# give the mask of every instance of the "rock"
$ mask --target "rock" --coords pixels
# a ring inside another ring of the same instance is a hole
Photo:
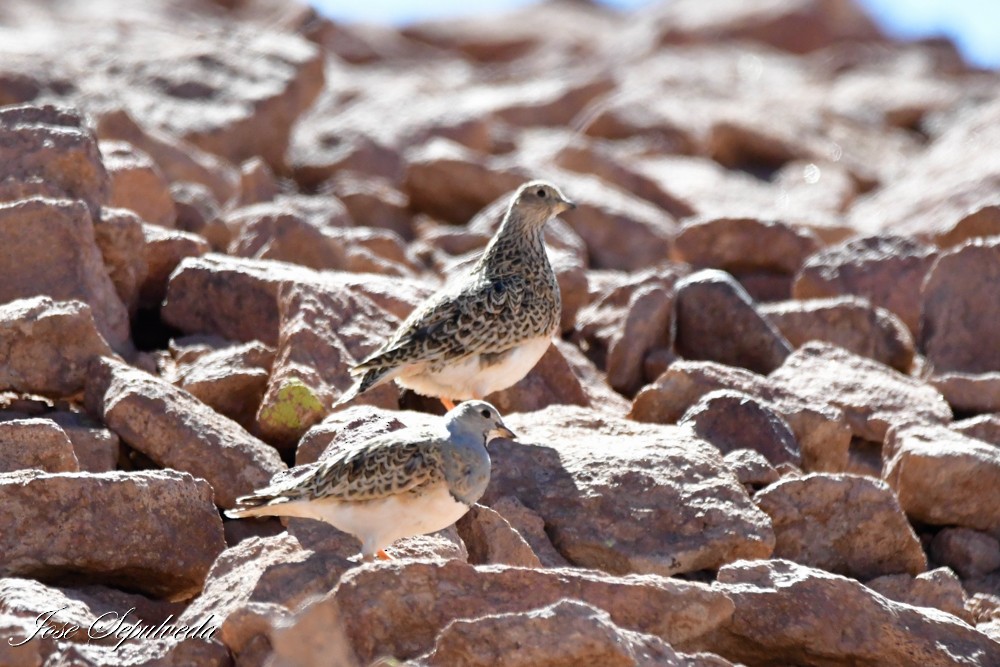
[[[0,534],[3,576],[28,576],[44,580],[84,574],[89,582],[101,582],[162,597],[185,599],[200,591],[209,567],[224,547],[221,521],[212,501],[211,488],[203,481],[175,471],[46,474],[35,470],[0,475],[0,496],[5,511],[0,520],[4,524]],[[60,531],[51,530],[52,516],[59,516]],[[137,512],[135,508],[156,507],[156,511]]]
[[[89,363],[96,357],[112,354],[111,349],[98,331],[90,306],[80,301],[55,301],[45,295],[0,304],[0,338],[4,343],[0,350],[0,389],[56,396],[70,396],[83,389]]]
[[[732,391],[714,391],[703,396],[679,420],[678,425],[691,427],[695,434],[713,445],[724,455],[739,449],[750,449],[760,453],[773,465],[784,463],[801,464],[801,455],[794,434],[786,421],[765,402],[748,395]]]
[[[455,561],[443,563],[395,562],[379,567],[363,566],[347,572],[331,595],[315,604],[340,608],[350,644],[364,665],[380,656],[392,656],[404,661],[431,650],[438,632],[454,619],[481,617],[486,614],[518,613],[545,606],[567,598],[581,601],[607,612],[614,623],[624,629],[654,635],[672,644],[686,645],[724,622],[732,610],[724,595],[713,593],[706,585],[649,575],[642,577],[619,577],[572,569],[547,570],[498,566],[473,566]]]
[[[71,644],[51,658],[58,664],[70,664],[82,667],[131,667],[138,664],[154,664],[165,667],[182,667],[193,665],[200,667],[228,667],[231,663],[229,652],[220,642],[189,639],[181,641],[170,639],[139,640],[132,644],[126,642],[119,648],[80,644]],[[201,626],[198,626],[199,638],[211,635],[216,626]]]
[[[203,257],[183,260],[171,278],[162,312],[164,321],[188,333],[213,333],[230,340],[245,342],[256,340],[268,345],[277,345],[279,335],[279,287],[285,282],[344,287],[361,292],[401,320],[420,301],[432,292],[415,281],[405,283],[406,290],[398,279],[369,275],[337,274],[322,274],[281,262],[234,258],[223,255],[210,254]]]
[[[600,294],[578,312],[575,339],[591,360],[600,368],[606,369],[610,386],[623,394],[632,395],[641,387],[643,379],[643,361],[648,351],[660,346],[668,346],[672,343],[673,315],[675,288],[682,272],[666,269],[625,276],[602,289]]]
[[[210,251],[210,244],[201,236],[183,231],[163,229],[152,225],[142,225],[144,241],[143,254],[147,268],[146,277],[141,286],[140,303],[145,307],[154,309],[160,306],[166,294],[169,278],[181,261],[189,257],[199,257]]]
[[[211,191],[202,184],[182,181],[170,185],[177,215],[176,225],[179,230],[195,233],[206,239],[215,251],[224,251],[231,239],[232,232],[220,217],[220,206]]]
[[[994,414],[988,414],[953,422],[949,428],[954,431],[969,437],[989,443],[996,446],[1000,446],[1000,415]]]
[[[58,411],[48,413],[44,416],[58,424],[70,440],[81,471],[90,472],[109,472],[116,469],[119,456],[120,444],[118,436],[80,412]]]
[[[883,450],[883,478],[896,492],[901,506],[911,519],[933,525],[965,527],[1000,535],[1000,510],[990,500],[991,491],[1000,481],[1000,448],[964,436],[943,426],[919,425],[894,427],[887,433]]]
[[[431,666],[485,666],[502,665],[508,667],[549,664],[684,665],[690,664],[659,637],[622,629],[613,623],[607,612],[582,602],[571,600],[562,600],[543,608],[531,611],[492,615],[476,619],[457,619],[449,623],[438,636],[433,651],[418,662]]]
[[[476,504],[457,522],[456,528],[469,551],[469,562],[475,564],[497,564],[518,567],[541,567],[541,561],[521,535],[503,516],[492,509]]]
[[[81,469],[73,449],[73,445],[66,434],[55,422],[45,419],[14,419],[0,422],[0,472],[5,473],[31,468],[39,469],[46,472],[75,472]]]
[[[504,496],[494,501],[491,508],[511,525],[529,545],[540,561],[543,567],[568,567],[572,564],[555,549],[545,529],[545,521],[537,512],[525,506],[514,496]]]
[[[921,288],[923,281],[939,254],[934,246],[911,237],[891,235],[878,235],[853,239],[825,248],[807,259],[797,275],[793,287],[793,296],[797,299],[826,298],[853,295],[868,299],[873,305],[884,308],[896,314],[916,337],[920,332]]]
[[[271,640],[273,647],[272,659],[276,667],[309,667],[321,663],[327,663],[341,667],[362,667],[347,638],[341,611],[336,605],[322,604],[315,600],[301,608],[292,618],[279,620],[272,629]]]
[[[232,507],[237,496],[244,495],[267,484],[273,475],[286,469],[275,450],[249,434],[236,423],[218,414],[186,392],[164,381],[105,357],[92,365],[86,395],[88,411],[99,418],[118,434],[126,444],[163,466],[185,471],[207,480],[214,490],[216,503],[221,507]]]
[[[1000,373],[996,372],[981,373],[977,374],[955,372],[931,376],[929,383],[941,393],[955,412],[968,414],[991,413],[1000,411]]]
[[[557,550],[573,564],[620,574],[629,572],[671,574],[714,568],[741,557],[767,557],[773,540],[767,520],[749,501],[742,487],[723,464],[719,453],[685,429],[670,426],[642,425],[579,407],[554,406],[538,412],[505,416],[505,423],[522,437],[517,443],[497,438],[488,445],[493,464],[490,484],[481,501],[487,505],[511,495],[540,514]],[[707,514],[701,508],[709,496],[714,510]],[[615,448],[606,447],[610,436],[615,437]]]
[[[886,366],[825,343],[810,342],[800,348],[777,370],[769,376],[771,382],[808,401],[818,403],[829,403],[843,410],[855,436],[877,442],[882,441],[888,428],[896,424],[919,423],[936,424],[950,422],[951,410],[939,392],[923,383],[895,371]]]
[[[220,630],[220,640],[225,645],[233,659],[237,664],[258,665],[265,665],[272,652],[270,637],[272,625],[288,618],[291,614],[281,606],[269,603],[260,603],[250,602],[238,608],[227,617]]]
[[[0,285],[0,302],[35,296],[45,295],[57,300],[78,300],[89,304],[99,332],[117,352],[127,350],[129,337],[128,311],[118,296],[105,268],[97,245],[91,216],[86,205],[79,201],[57,200],[34,197],[9,204],[0,204],[0,265],[5,266],[5,278]],[[44,236],[36,232],[41,228],[48,230]]]
[[[775,220],[762,220],[751,218],[712,218],[700,217],[685,222],[674,241],[674,257],[698,269],[713,268],[738,276],[742,273],[757,271],[767,271],[785,275],[794,275],[809,256],[820,250],[820,241],[814,232]]]
[[[905,574],[885,575],[866,582],[868,587],[889,599],[919,607],[930,607],[956,616],[970,624],[973,619],[965,607],[965,592],[957,576],[948,568],[942,567],[913,576]]]
[[[778,328],[793,347],[797,348],[813,340],[823,341],[845,349],[855,354],[873,359],[904,373],[909,373],[915,353],[913,339],[905,325],[889,311],[883,308],[873,307],[868,301],[854,297],[842,297],[827,299],[799,300],[767,304],[760,306],[761,313]]]
[[[146,278],[148,269],[145,254],[145,238],[143,234],[143,222],[136,214],[127,209],[104,207],[101,211],[101,218],[94,226],[95,241],[101,253],[104,263],[118,296],[128,309],[130,316],[134,316],[139,304],[140,289]]]
[[[858,579],[868,579],[884,575],[904,573],[916,575],[927,569],[927,562],[919,541],[908,523],[892,490],[882,481],[854,475],[811,474],[795,479],[781,480],[756,494],[753,502],[772,519],[776,540],[774,556]]]
[[[107,203],[111,206],[128,209],[134,212],[146,222],[171,229],[175,224],[176,214],[170,191],[170,184],[150,156],[128,143],[119,141],[102,141],[99,145],[103,163],[110,179],[110,192]]]
[[[217,412],[231,419],[247,429],[251,428],[266,387],[275,354],[273,349],[258,342],[252,342],[221,349],[199,357],[190,364],[181,365],[176,384]]]
[[[147,125],[139,126],[126,109],[118,107],[101,113],[97,120],[97,133],[101,140],[113,140],[126,142],[148,155],[171,183],[171,193],[175,203],[178,228],[188,231],[198,231],[181,225],[183,214],[178,202],[176,186],[183,184],[196,185],[207,190],[216,203],[225,203],[237,195],[240,183],[240,175],[234,166],[218,156],[200,149],[177,136]]]
[[[851,225],[865,233],[888,232],[929,239],[944,247],[960,244],[974,237],[1000,234],[1000,218],[997,214],[996,186],[1000,181],[1000,164],[992,154],[978,153],[972,156],[966,155],[967,146],[993,141],[997,135],[997,120],[1000,115],[1000,104],[994,99],[965,114],[951,125],[921,154],[906,163],[889,184],[859,201],[850,211]]]
[[[777,481],[780,477],[779,473],[761,453],[751,449],[737,449],[728,453],[723,457],[723,461],[727,468],[735,475],[738,480],[749,492],[753,489],[764,487]]]
[[[676,304],[676,349],[685,359],[710,360],[734,366],[740,366],[759,373],[768,373],[780,366],[791,351],[789,343],[773,325],[757,311],[753,301],[743,288],[728,274],[715,270],[704,270],[691,275],[677,283]]]
[[[930,554],[934,561],[951,568],[963,578],[973,579],[987,574],[1000,567],[1000,542],[991,535],[967,528],[944,528],[934,536],[930,546]]]
[[[400,321],[363,293],[345,285],[324,287],[287,283],[278,290],[281,309],[281,331],[274,364],[265,394],[257,415],[257,428],[268,441],[283,449],[290,449],[306,431],[328,413],[337,399],[354,384],[348,369],[372,352],[388,338]],[[394,384],[386,384],[357,398],[355,403],[398,408],[398,391]]]
[[[983,288],[1000,275],[1000,239],[988,239],[971,242],[941,255],[927,277],[923,290],[922,348],[937,372],[956,371],[970,373],[982,373],[1000,370],[1000,356],[989,346],[983,347],[982,341],[991,340],[995,319],[1000,309],[1000,299],[991,291]]]
[[[607,382],[606,377],[584,354],[580,349],[571,343],[555,338],[552,343],[560,352],[572,369],[574,375],[580,379],[583,390],[590,406],[616,416],[627,414],[629,407],[628,401],[610,387]]]
[[[964,662],[988,664],[1000,660],[1000,646],[962,621],[950,615],[889,600],[851,579],[782,560],[746,561],[725,566],[718,573],[717,590],[726,592],[736,604],[736,612],[722,630],[703,642],[728,659],[756,665],[777,661],[782,664],[848,664],[870,666],[897,664],[917,664],[942,667]],[[827,604],[816,606],[813,600],[826,600]],[[876,633],[870,632],[873,627],[881,629]]]
[[[412,214],[409,210],[409,200],[406,194],[395,187],[388,179],[369,174],[339,171],[327,182],[323,191],[329,192],[344,204],[350,217],[357,225],[390,230],[405,239],[413,239],[414,232],[411,222]]]
[[[84,202],[90,219],[98,219],[101,206],[107,202],[110,190],[109,177],[102,162],[97,142],[93,134],[86,128],[84,118],[78,110],[50,105],[40,106],[25,105],[6,107],[0,111],[0,192],[0,202],[39,197],[58,199],[77,199]]]
[[[794,393],[772,383],[766,378],[748,371],[710,362],[679,361],[672,364],[657,381],[641,390],[634,400],[629,418],[642,422],[661,423],[675,423],[703,396],[715,390],[731,389],[768,402],[788,422],[800,446],[804,470],[836,472],[843,471],[848,463],[848,452],[851,440],[851,430],[843,411],[834,406],[807,402]]]
[[[280,192],[279,185],[273,172],[267,164],[260,157],[253,157],[240,165],[240,193],[236,203],[237,206],[244,206],[273,200]]]
[[[573,405],[591,407],[591,402],[582,379],[575,374],[573,367],[564,355],[561,348],[552,344],[526,376],[510,387],[487,396],[485,400],[491,403],[504,415],[516,412],[532,412],[543,409],[551,405]]]

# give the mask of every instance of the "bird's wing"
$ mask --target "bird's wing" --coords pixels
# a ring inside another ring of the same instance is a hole
[[[373,500],[420,489],[444,480],[440,438],[425,431],[405,429],[377,437],[358,447],[348,449],[332,459],[319,463],[303,474],[288,476],[280,482],[238,500],[241,507],[249,507],[287,502],[296,500],[329,498],[354,501]]]
[[[352,374],[358,375],[374,369],[393,368],[407,363],[431,362],[444,358],[459,358],[480,349],[484,341],[489,341],[491,328],[517,321],[517,316],[530,297],[524,277],[514,274],[492,278],[479,277],[464,284],[460,289],[441,291],[408,318],[385,346],[352,369]]]

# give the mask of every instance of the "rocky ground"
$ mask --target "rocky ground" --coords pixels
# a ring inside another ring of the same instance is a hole
[[[365,666],[381,658],[425,666],[700,665],[1000,665],[1000,76],[967,68],[947,42],[890,42],[861,12],[842,0],[678,0],[625,17],[583,2],[551,2],[499,18],[427,24],[401,30],[333,24],[290,0],[167,0],[139,3],[13,1],[0,4],[0,474],[0,665]],[[331,405],[349,385],[348,367],[375,347],[420,300],[483,247],[511,188],[532,177],[550,178],[580,205],[547,228],[563,296],[562,335],[527,378],[491,398],[522,440],[492,442],[493,478],[481,504],[447,532],[397,543],[393,562],[358,565],[356,541],[307,521],[223,521],[219,511],[292,465],[307,465],[360,438],[437,418],[439,404],[386,386],[331,414]],[[88,628],[132,608],[128,622],[218,627],[203,637],[88,638]]]

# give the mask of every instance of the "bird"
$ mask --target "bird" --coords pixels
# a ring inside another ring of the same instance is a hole
[[[437,532],[453,524],[467,512],[484,493],[489,482],[491,465],[486,443],[493,437],[515,438],[495,407],[484,401],[465,401],[443,416],[443,428],[407,428],[384,434],[349,448],[332,457],[237,500],[236,507],[225,512],[228,517],[282,516],[308,518],[324,521],[360,540],[363,560],[390,559],[383,550],[400,538]]]
[[[449,411],[455,405],[452,399],[480,399],[516,383],[530,371],[546,351],[560,324],[561,300],[557,279],[546,254],[543,236],[544,227],[551,218],[576,206],[554,185],[544,181],[531,181],[516,189],[499,228],[471,272],[447,283],[415,309],[383,346],[351,369],[355,382],[333,406],[337,408],[362,393],[393,379],[401,386],[427,396],[437,396]]]

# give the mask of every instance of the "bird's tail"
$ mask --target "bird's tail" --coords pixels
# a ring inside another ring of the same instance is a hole
[[[290,499],[277,496],[264,489],[253,494],[237,498],[237,507],[225,510],[224,514],[230,518],[241,518],[257,516],[269,516],[281,513],[275,511],[275,506],[286,503]]]
[[[379,368],[360,369],[357,374],[361,377],[343,394],[338,399],[332,406],[336,408],[347,403],[368,390],[383,383],[391,378],[391,369]]]

